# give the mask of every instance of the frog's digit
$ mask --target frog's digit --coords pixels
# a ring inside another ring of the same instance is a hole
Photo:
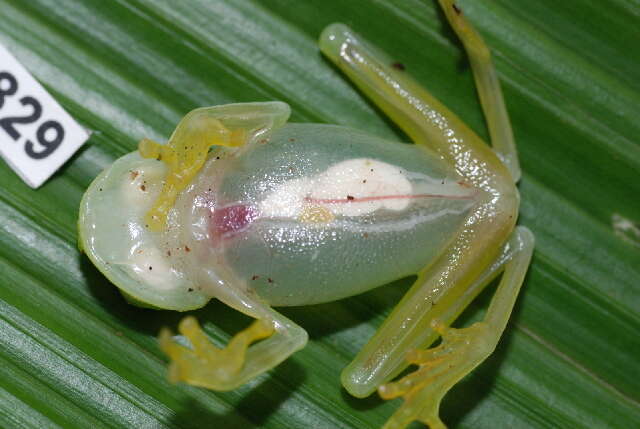
[[[165,225],[168,212],[174,204],[177,196],[192,180],[203,166],[211,146],[221,146],[236,147],[267,139],[271,132],[285,124],[290,114],[290,107],[282,102],[232,104],[195,109],[185,116],[180,122],[166,145],[160,144],[144,138],[138,146],[141,157],[161,160],[168,166],[168,172],[161,192],[145,219],[149,229],[153,231],[161,231]]]
[[[263,320],[256,320],[247,328],[234,336],[225,348],[219,349],[211,343],[194,317],[189,315],[181,321],[178,327],[179,332],[191,342],[192,350],[173,342],[171,330],[163,328],[159,336],[159,346],[170,358],[172,362],[169,367],[168,377],[171,382],[183,382],[215,390],[230,390],[236,387],[238,376],[245,363],[247,349],[252,343],[270,336],[275,332],[271,324]]]
[[[308,339],[306,331],[280,314],[245,296],[236,301],[240,294],[233,296],[218,297],[226,303],[246,313],[250,312],[260,317],[247,328],[235,335],[224,349],[220,349],[211,344],[194,317],[186,316],[179,326],[179,332],[189,340],[193,348],[189,349],[174,342],[171,331],[165,327],[159,335],[160,348],[170,357],[169,380],[173,382],[183,382],[219,391],[233,390],[260,374],[274,367],[305,345]]]

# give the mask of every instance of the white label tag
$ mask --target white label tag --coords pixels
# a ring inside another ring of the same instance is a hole
[[[75,121],[31,75],[8,50],[0,45],[0,154],[5,160],[30,187],[37,188],[71,157],[76,150],[88,139],[89,133],[79,125]]]

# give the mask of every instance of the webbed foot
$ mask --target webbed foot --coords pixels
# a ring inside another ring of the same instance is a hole
[[[383,429],[402,429],[415,420],[426,424],[432,429],[441,429],[446,427],[439,417],[440,402],[448,390],[492,353],[495,343],[495,336],[491,333],[489,324],[482,322],[478,322],[466,328],[461,329],[449,328],[439,321],[433,321],[432,326],[442,337],[442,343],[435,348],[424,350],[414,350],[408,353],[407,360],[412,364],[419,365],[419,369],[394,382],[385,384],[377,388],[382,399],[391,399],[402,396],[405,402],[388,420]]]
[[[189,340],[193,347],[192,349],[181,346],[172,340],[173,333],[167,328],[163,328],[159,335],[160,348],[171,358],[168,374],[169,380],[174,383],[182,382],[219,391],[232,390],[245,381],[241,374],[241,370],[245,364],[247,351],[250,345],[254,342],[271,336],[275,331],[272,324],[263,320],[256,320],[250,326],[233,337],[225,348],[220,349],[213,345],[207,337],[194,316],[188,316],[181,321],[178,327],[179,332]]]

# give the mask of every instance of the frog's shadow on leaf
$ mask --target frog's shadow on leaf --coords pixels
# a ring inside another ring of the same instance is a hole
[[[373,318],[388,314],[410,286],[413,276],[380,287],[366,293],[339,301],[303,307],[278,307],[281,312],[304,327],[312,340],[318,340],[325,336],[333,334],[357,325],[370,322]],[[94,266],[86,255],[80,253],[80,266],[89,289],[97,304],[132,329],[149,336],[156,337],[163,325],[175,330],[179,322],[184,316],[182,312],[140,308],[128,303],[113,284]],[[207,330],[207,325],[213,324],[223,330],[229,337],[250,323],[251,319],[216,300],[212,300],[202,308],[191,312],[200,319]]]
[[[141,308],[128,304],[115,285],[110,282],[91,262],[87,256],[79,253],[80,267],[89,290],[95,299],[95,303],[100,306],[107,312],[115,316],[123,323],[130,328],[153,337],[157,336],[159,331],[162,326],[176,326],[178,322],[182,317],[182,313],[169,311],[161,311]]]
[[[201,394],[197,399],[193,397],[181,404],[180,409],[170,419],[171,427],[188,428],[218,427],[227,429],[240,428],[260,428],[266,423],[271,415],[276,412],[291,395],[305,381],[305,371],[293,358],[286,361],[281,364],[272,371],[258,384],[250,387],[244,386],[232,392],[208,392],[210,396],[215,396],[214,401],[223,401],[233,404],[233,408],[222,415],[211,411],[211,406],[204,405]],[[199,389],[191,386],[180,385],[186,390]]]
[[[516,302],[510,317],[510,322],[504,332],[495,350],[478,368],[455,385],[444,398],[441,405],[441,415],[448,423],[450,427],[455,427],[484,400],[489,396],[494,387],[504,361],[508,358],[513,342],[514,327],[520,317],[522,306],[522,298]],[[468,326],[482,317],[494,294],[499,277],[490,284],[470,305],[454,323],[455,327]],[[525,295],[527,288],[527,279],[525,278],[521,291],[521,295]]]

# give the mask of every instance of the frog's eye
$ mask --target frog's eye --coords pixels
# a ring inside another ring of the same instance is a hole
[[[156,160],[144,159],[134,152],[118,160],[95,179],[83,197],[79,216],[80,245],[100,271],[121,289],[126,298],[134,304],[167,309],[184,310],[202,307],[209,299],[186,276],[184,271],[187,255],[192,250],[180,240],[175,217],[169,220],[167,230],[153,233],[145,222],[145,216],[159,194],[166,172],[165,164]]]

